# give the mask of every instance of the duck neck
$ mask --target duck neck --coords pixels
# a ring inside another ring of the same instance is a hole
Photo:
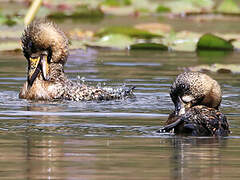
[[[50,65],[49,72],[50,78],[49,80],[53,82],[60,81],[65,81],[66,78],[64,74],[64,69],[62,64],[56,63],[51,63]]]

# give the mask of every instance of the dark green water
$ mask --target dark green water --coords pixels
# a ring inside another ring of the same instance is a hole
[[[35,102],[18,99],[19,90],[26,79],[25,75],[26,61],[21,55],[15,56],[0,55],[0,61],[0,179],[82,179],[86,180],[105,179],[205,179],[239,179],[240,175],[240,120],[240,83],[238,74],[222,74],[210,73],[209,75],[220,83],[223,91],[223,100],[221,108],[228,118],[231,125],[232,134],[225,138],[211,138],[177,137],[170,134],[158,134],[154,132],[164,124],[173,105],[169,96],[169,88],[176,75],[182,71],[181,67],[197,65],[207,61],[206,58],[199,58],[196,53],[185,53],[146,51],[129,52],[125,51],[98,51],[91,49],[85,51],[72,51],[65,69],[69,78],[77,80],[77,76],[84,77],[89,84],[96,84],[100,82],[109,86],[120,87],[124,84],[136,86],[136,99],[131,99],[98,103],[94,102]],[[222,62],[230,64],[239,62],[240,53],[234,53],[223,57]]]

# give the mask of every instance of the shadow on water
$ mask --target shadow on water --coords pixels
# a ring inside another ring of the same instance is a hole
[[[239,167],[240,157],[238,152],[240,148],[239,144],[240,130],[239,132],[240,100],[239,76],[235,74],[209,74],[220,83],[223,90],[222,110],[227,116],[231,125],[232,136],[224,138],[210,138],[176,137],[171,134],[157,134],[156,132],[165,122],[169,112],[174,108],[169,96],[169,88],[173,80],[183,67],[201,64],[196,53],[139,51],[135,52],[121,51],[110,51],[89,49],[86,51],[72,51],[65,69],[67,76],[73,80],[80,80],[91,85],[96,85],[117,87],[135,85],[135,92],[136,98],[105,102],[73,102],[69,101],[41,102],[23,100],[18,98],[19,90],[25,80],[25,67],[26,63],[22,56],[1,56],[0,77],[0,155],[1,177],[8,179],[12,177],[19,177],[19,179],[80,179],[139,179],[157,179],[161,178],[168,179],[194,179],[204,179],[208,177],[212,179],[233,179],[240,176],[238,171]],[[238,62],[239,53],[233,53],[225,56],[223,61],[230,64]]]

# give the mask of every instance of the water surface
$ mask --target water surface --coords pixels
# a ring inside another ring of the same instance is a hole
[[[162,127],[167,118],[168,113],[174,108],[169,96],[169,88],[177,74],[181,73],[183,67],[198,65],[204,63],[209,63],[209,56],[201,57],[196,53],[145,51],[130,52],[126,51],[102,50],[89,49],[85,51],[79,50],[72,51],[65,69],[66,74],[73,80],[83,79],[86,84],[117,87],[134,85],[136,98],[105,102],[82,102],[60,101],[52,102],[26,101],[18,98],[19,90],[26,79],[26,61],[22,55],[9,55],[1,53],[0,60],[0,179],[84,179],[88,180],[103,179],[225,179],[239,179],[240,175],[240,133],[239,129],[240,105],[240,83],[238,74],[225,74],[207,73],[221,84],[223,92],[223,99],[221,110],[228,117],[231,127],[232,134],[227,138],[191,137],[178,137],[171,134],[157,134],[156,130]],[[221,59],[222,63],[230,64],[239,62],[239,52],[227,54],[220,58],[212,57],[213,61]]]

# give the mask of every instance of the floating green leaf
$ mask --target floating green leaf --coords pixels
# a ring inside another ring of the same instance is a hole
[[[213,9],[214,4],[213,0],[176,0],[174,1],[168,1],[165,3],[164,4],[165,6],[171,9],[171,12],[176,13],[199,13],[209,11]]]
[[[20,42],[15,42],[17,41],[12,42],[14,41],[10,41],[8,42],[4,42],[0,43],[0,51],[16,51],[21,49],[21,47]]]
[[[133,50],[168,50],[168,47],[162,44],[156,43],[136,43],[138,44],[134,44],[130,46],[130,49]]]
[[[104,0],[102,3],[102,4],[110,6],[126,6],[131,5],[131,0]]]
[[[135,9],[135,10],[139,12],[139,11],[142,12],[156,12],[156,10],[159,4],[157,2],[146,0],[132,0],[132,5]]]
[[[187,69],[191,71],[208,71],[220,73],[240,73],[240,65],[236,64],[213,64],[211,65],[201,65],[193,67],[188,67]]]
[[[197,44],[197,50],[233,50],[233,44],[232,46],[231,42],[227,41],[222,38],[219,37],[212,34],[204,34],[199,40]]]
[[[5,16],[1,14],[0,15],[0,24],[4,24],[8,26],[12,26],[16,24],[17,24],[18,20],[16,17],[10,16]]]
[[[126,48],[133,43],[133,39],[128,36],[120,34],[109,34],[107,35],[102,37],[102,38],[95,42],[92,42],[86,43],[87,46],[98,47],[115,48],[120,49],[124,49]]]
[[[84,6],[78,6],[73,12],[67,11],[58,11],[52,12],[47,16],[50,18],[60,19],[65,18],[77,18],[75,19],[84,18],[102,18],[104,15],[102,11],[98,8],[94,9],[88,7],[88,6],[82,5]]]
[[[86,47],[82,41],[76,40],[71,40],[70,43],[70,47],[68,47],[72,50],[73,49],[85,49]]]
[[[162,37],[161,35],[152,33],[147,31],[138,29],[133,27],[128,27],[124,26],[122,27],[118,26],[114,26],[112,27],[108,27],[103,29],[96,33],[97,36],[102,36],[108,34],[121,34],[132,37],[142,38],[149,39],[149,38]]]
[[[180,0],[182,1],[174,1],[166,2],[165,5],[167,7],[172,10],[170,11],[174,13],[177,14],[181,13],[194,12],[200,12],[201,10],[200,8],[193,5],[193,3],[186,1]]]
[[[176,32],[172,32],[164,39],[163,40],[164,44],[166,44],[172,49],[170,50],[179,51],[194,52],[196,49],[196,45],[198,40],[200,36],[200,34],[198,33],[187,31],[180,31],[182,32],[174,33]]]
[[[159,5],[156,10],[156,12],[160,13],[164,13],[171,12],[171,9],[165,6],[161,5]]]
[[[222,13],[231,13],[229,14],[236,13],[240,13],[240,10],[237,4],[237,3],[232,0],[225,0],[217,7],[216,11]]]

